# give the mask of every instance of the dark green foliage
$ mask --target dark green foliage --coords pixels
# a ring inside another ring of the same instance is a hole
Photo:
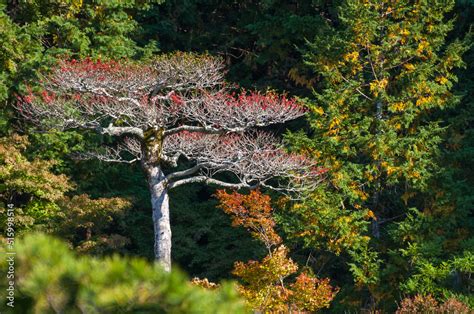
[[[251,238],[243,228],[231,228],[231,219],[221,209],[217,208],[218,202],[213,196],[215,189],[197,184],[192,186],[181,187],[171,192],[171,199],[170,206],[173,237],[173,259],[176,263],[190,274],[202,278],[208,278],[213,281],[230,277],[234,262],[238,260],[253,259],[263,256],[265,252],[263,247]]]
[[[459,82],[455,86],[457,94],[463,97],[460,104],[454,109],[439,114],[439,118],[448,127],[442,146],[442,153],[437,161],[442,167],[425,196],[426,207],[424,211],[411,210],[406,220],[398,225],[392,234],[396,241],[402,241],[405,245],[400,251],[406,262],[413,264],[414,268],[407,280],[401,284],[401,290],[409,294],[424,293],[447,297],[453,295],[472,307],[474,303],[472,296],[474,283],[471,278],[474,267],[472,256],[474,249],[474,199],[473,195],[474,177],[472,170],[472,160],[474,160],[474,134],[473,130],[474,104],[472,100],[473,86],[473,64],[474,52],[472,48],[463,56],[468,68],[459,72]],[[474,14],[474,5],[467,3],[459,3],[456,8],[458,20],[451,35],[453,38],[467,35],[468,40],[473,36],[469,32]]]
[[[324,19],[330,15],[333,5],[326,1],[283,1],[279,0],[257,1],[230,1],[170,0],[161,5],[154,6],[152,10],[144,12],[140,20],[148,37],[157,40],[161,50],[166,51],[180,50],[189,51],[206,51],[223,56],[229,66],[229,79],[245,87],[256,86],[264,89],[269,86],[281,89],[294,90],[298,84],[310,84],[306,78],[308,73],[303,68],[297,47],[304,47],[306,39],[312,38],[320,32]],[[292,78],[298,78],[296,85]]]
[[[162,2],[160,0],[128,1],[83,1],[79,0],[57,1],[39,1],[24,1],[12,2],[7,8],[8,14],[15,23],[27,27],[36,27],[36,36],[41,38],[41,42],[48,55],[71,54],[76,57],[93,56],[99,56],[105,58],[121,58],[126,57],[149,56],[156,48],[154,42],[150,42],[144,47],[138,46],[133,37],[141,31],[135,17],[138,12],[148,10],[151,4]]]
[[[39,66],[38,62],[42,59],[42,49],[41,42],[36,39],[36,34],[39,30],[33,26],[21,26],[13,22],[10,16],[5,13],[5,6],[0,4],[0,37],[2,44],[0,47],[0,99],[3,108],[5,99],[14,91],[18,90],[18,86],[14,86],[20,81],[31,76],[32,69]]]
[[[77,1],[73,0],[63,1],[39,1],[10,1],[8,5],[0,4],[0,39],[2,43],[0,50],[0,112],[2,116],[9,115],[8,110],[3,102],[7,99],[12,100],[13,93],[24,91],[26,81],[33,86],[39,69],[45,70],[50,66],[58,55],[67,55],[78,58],[88,56],[104,58],[122,58],[126,57],[141,58],[147,58],[157,50],[155,42],[150,41],[144,46],[138,45],[133,39],[140,31],[139,25],[134,19],[138,12],[149,9],[150,5],[162,1]],[[6,122],[0,122],[0,131],[5,132],[4,126]]]

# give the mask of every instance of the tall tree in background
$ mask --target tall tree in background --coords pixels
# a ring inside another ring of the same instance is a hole
[[[445,38],[453,26],[453,20],[446,20],[445,15],[452,10],[455,1],[373,1],[348,0],[339,9],[339,24],[329,31],[326,37],[316,38],[310,45],[306,58],[307,63],[322,75],[321,92],[316,94],[316,102],[311,107],[310,123],[313,133],[309,138],[297,133],[289,136],[300,148],[320,157],[330,170],[330,184],[327,189],[318,190],[311,206],[324,207],[328,204],[339,207],[341,215],[349,210],[349,216],[353,218],[355,212],[366,212],[357,218],[371,218],[371,234],[376,251],[384,252],[387,238],[386,227],[387,223],[402,219],[407,213],[407,207],[423,208],[423,203],[416,196],[427,190],[430,181],[439,169],[435,162],[444,129],[434,114],[457,103],[451,91],[453,83],[457,81],[454,69],[463,65],[461,56],[467,47],[458,41],[446,46]],[[353,263],[352,268],[356,281],[367,286],[370,292],[372,306],[382,298],[382,292],[377,290],[381,254],[368,250],[363,256],[352,251],[353,261],[363,261],[364,267]],[[315,221],[324,222],[325,216],[308,211],[309,215],[301,216],[306,225]],[[315,243],[322,238],[317,234],[306,233],[309,242]],[[352,230],[354,239],[365,228]],[[336,242],[348,242],[341,236]]]
[[[473,95],[473,63],[474,51],[470,42],[471,49],[463,55],[467,68],[458,72],[459,81],[453,86],[458,95],[464,96],[460,104],[437,114],[448,126],[437,163],[441,169],[435,176],[423,198],[424,202],[423,211],[411,210],[406,220],[399,224],[392,234],[396,242],[402,244],[398,252],[403,257],[404,267],[411,270],[400,286],[400,290],[411,295],[418,293],[425,295],[430,294],[438,299],[447,299],[452,297],[474,306],[473,288],[474,258],[474,221],[472,217],[474,213],[474,178],[472,168],[473,152],[473,120],[474,116]],[[472,23],[474,15],[474,3],[467,1],[457,1],[454,12],[457,18],[454,28],[449,37],[455,38],[467,35],[467,40],[472,39]]]
[[[168,190],[185,184],[198,182],[236,188],[252,188],[260,186],[293,192],[309,187],[318,180],[321,171],[309,160],[300,155],[284,153],[279,141],[270,134],[259,131],[249,132],[250,129],[288,121],[304,115],[304,110],[296,101],[270,93],[262,94],[244,92],[237,97],[227,94],[223,79],[221,62],[208,56],[198,56],[190,54],[178,54],[159,57],[152,67],[123,62],[63,61],[43,80],[43,90],[38,94],[31,93],[21,98],[18,104],[18,111],[26,118],[44,128],[77,129],[91,129],[101,134],[126,138],[117,148],[108,148],[101,152],[86,154],[85,158],[94,157],[104,161],[132,163],[139,160],[147,177],[151,198],[155,236],[155,256],[168,271],[171,266],[171,232],[168,199]],[[177,167],[181,157],[195,164],[186,169],[165,174],[164,166]],[[238,183],[222,181],[215,177],[222,173],[233,173]],[[288,179],[284,186],[279,182],[273,186],[271,180],[276,177]]]

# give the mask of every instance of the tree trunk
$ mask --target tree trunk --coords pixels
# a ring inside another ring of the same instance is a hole
[[[152,128],[144,132],[144,140],[142,144],[142,150],[143,154],[142,161],[142,166],[146,174],[151,195],[152,213],[154,229],[154,250],[155,258],[163,267],[168,273],[171,269],[171,231],[169,209],[169,200],[167,184],[165,177],[160,165],[160,159],[163,141],[163,129],[156,128]]]
[[[148,170],[148,182],[151,196],[152,212],[154,231],[154,252],[156,260],[161,264],[166,271],[171,271],[171,231],[169,209],[169,200],[168,191],[164,179],[164,175],[160,167],[156,166],[146,170]]]
[[[372,210],[375,216],[372,221],[372,234],[376,239],[380,238],[380,224],[381,214],[379,211],[379,203],[380,199],[381,183],[380,178],[382,170],[381,165],[381,160],[377,157],[376,161],[375,159],[377,170],[377,178],[375,184],[375,189],[373,197],[373,205]],[[381,101],[377,101],[376,106],[376,112],[375,116],[376,120],[376,129],[375,133],[376,149],[379,150],[380,139],[379,137],[381,132],[380,127],[381,122],[383,119],[383,105]]]

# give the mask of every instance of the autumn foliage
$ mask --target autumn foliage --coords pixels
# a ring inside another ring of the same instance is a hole
[[[280,236],[274,231],[275,223],[271,216],[273,209],[270,204],[270,197],[257,191],[252,191],[247,195],[234,192],[229,194],[223,190],[218,190],[216,195],[220,202],[220,206],[225,212],[231,216],[233,226],[242,226],[248,230],[249,230],[252,236],[262,241],[266,246],[268,250],[273,246],[282,242]]]
[[[206,289],[213,290],[219,288],[220,285],[210,281],[207,278],[201,279],[197,277],[196,277],[191,280],[191,284],[195,286],[198,286]]]
[[[246,263],[240,261],[235,263],[233,273],[241,279],[242,283],[238,289],[253,309],[264,312],[278,312],[289,313],[305,311],[312,312],[328,306],[338,291],[330,285],[329,279],[319,279],[304,271],[297,275],[293,281],[288,279],[297,273],[299,267],[288,255],[288,248],[282,244],[282,239],[274,230],[275,222],[272,216],[273,209],[270,204],[271,198],[257,190],[253,190],[248,194],[241,194],[236,192],[228,193],[223,190],[219,190],[216,195],[220,202],[220,207],[232,217],[233,226],[241,226],[245,228],[256,238],[263,242],[269,253],[260,261],[250,261]]]
[[[396,312],[398,314],[421,313],[457,313],[461,314],[468,313],[472,313],[468,306],[460,301],[454,298],[450,298],[443,302],[438,302],[433,296],[429,295],[417,295],[412,298],[408,297],[402,300],[401,304]]]

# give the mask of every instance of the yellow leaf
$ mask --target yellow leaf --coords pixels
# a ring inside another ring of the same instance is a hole
[[[415,171],[413,171],[412,176],[415,178],[420,178],[421,176],[421,174],[419,172]]]
[[[336,129],[340,123],[340,121],[337,117],[332,119],[329,125],[329,129],[333,131],[334,134],[334,129]]]
[[[319,114],[319,115],[323,115],[324,113],[324,111],[322,107],[316,107],[312,110],[315,112]]]
[[[388,166],[386,167],[387,173],[388,176],[392,175],[395,171],[396,173],[397,167],[394,167]]]
[[[385,89],[388,83],[388,80],[384,78],[385,79],[380,80],[379,82],[379,86],[381,89]]]
[[[440,76],[436,78],[436,81],[443,85],[444,85],[449,81],[446,77],[442,76]]]
[[[378,95],[377,86],[377,82],[371,82],[370,85],[370,91],[373,92],[373,93],[376,97]]]
[[[377,220],[377,218],[375,214],[372,212],[374,211],[368,210],[367,214],[367,218],[374,218],[372,219]]]
[[[345,54],[344,56],[344,60],[353,62],[357,61],[358,57],[359,57],[359,53],[357,51],[353,51],[355,52]]]
[[[428,42],[424,41],[421,41],[418,46],[418,47],[416,51],[418,54],[422,54],[429,46]]]
[[[395,112],[400,112],[406,109],[407,105],[405,103],[401,102],[397,102],[397,103],[392,104],[390,107],[391,110]]]
[[[381,90],[384,90],[388,84],[388,80],[384,78],[385,79],[373,81],[369,84],[370,86],[370,90],[373,92],[374,96],[377,96]]]
[[[433,99],[433,97],[431,96],[426,96],[428,97],[423,96],[418,99],[417,98],[416,104],[417,106],[421,106],[425,104],[430,103]]]
[[[415,66],[414,65],[410,63],[405,63],[407,64],[404,64],[405,69],[406,69],[410,72],[414,70],[415,68]]]
[[[404,36],[408,36],[410,33],[411,32],[406,29],[402,29],[400,32],[400,34]]]
[[[6,64],[6,68],[10,71],[8,72],[15,73],[17,68],[16,64],[13,60],[9,59],[5,62]]]

